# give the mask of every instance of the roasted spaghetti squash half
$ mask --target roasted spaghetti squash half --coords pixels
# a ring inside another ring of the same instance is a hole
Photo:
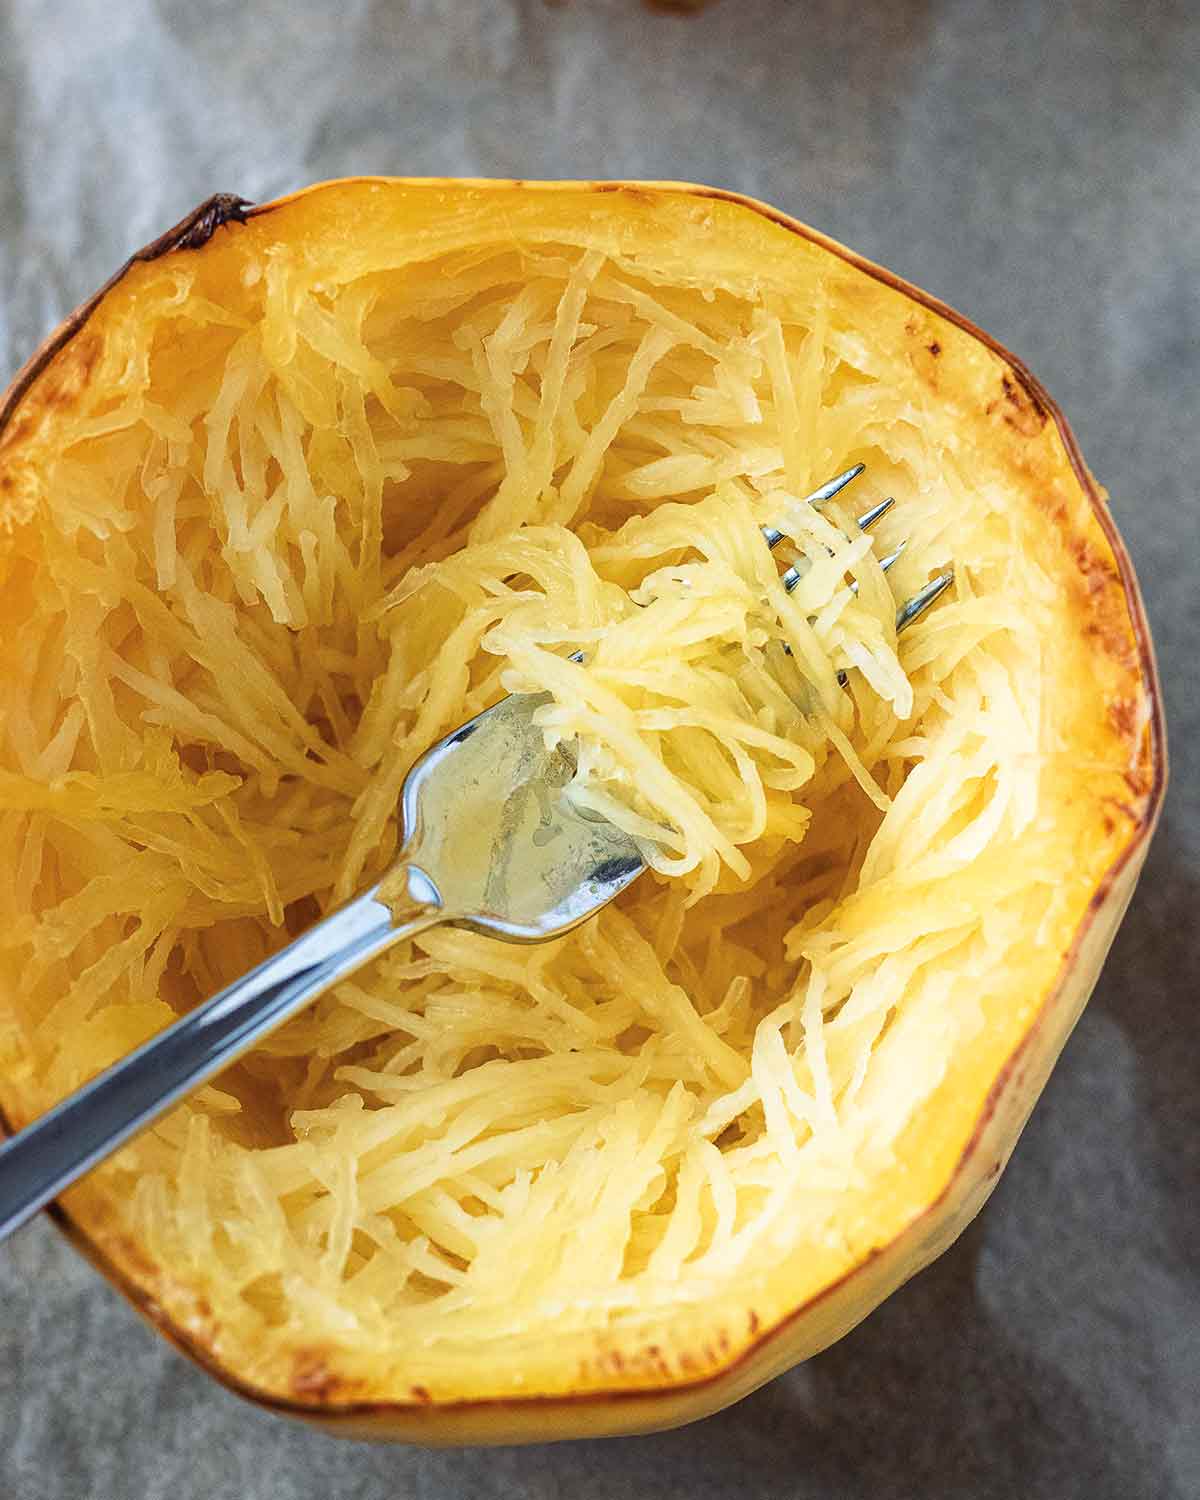
[[[1133,885],[1164,788],[1164,734],[1145,615],[1106,506],[1055,406],[1021,365],[946,307],[763,205],[697,187],[362,180],[325,184],[263,208],[217,197],[141,254],[37,352],[0,409],[0,1106],[17,1128],[378,875],[396,847],[396,799],[407,768],[432,741],[510,689],[549,690],[545,732],[577,746],[576,794],[643,837],[654,868],[590,924],[544,947],[516,948],[448,927],[423,934],[343,984],[64,1197],[58,1222],[173,1340],[243,1394],[341,1431],[433,1441],[539,1438],[646,1429],[702,1416],[837,1338],[956,1235],[986,1197],[1088,993]],[[898,640],[894,603],[950,565],[954,591]],[[807,577],[789,599],[756,527],[781,516]],[[795,502],[853,462],[868,465],[856,493],[819,512]],[[896,498],[875,547],[853,527],[854,504]],[[886,580],[876,558],[903,537],[908,549]]]

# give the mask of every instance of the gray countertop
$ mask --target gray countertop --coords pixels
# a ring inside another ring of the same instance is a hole
[[[358,173],[685,178],[736,188],[774,202],[949,301],[1019,353],[1061,402],[1112,502],[1142,580],[1165,680],[1174,782],[1142,883],[1096,992],[987,1210],[957,1245],[837,1346],[722,1415],[666,1436],[521,1449],[428,1451],[338,1443],[243,1406],[175,1355],[42,1223],[0,1248],[0,1496],[13,1500],[446,1500],[456,1497],[823,1497],[995,1497],[999,1500],[1193,1500],[1200,1491],[1200,1103],[1196,1009],[1200,991],[1200,588],[1200,14],[1192,3],[1116,0],[725,0],[689,19],[613,0],[346,0],[342,7],[310,1],[6,0],[0,7],[0,385],[45,331],[140,245],[216,189],[260,199],[329,176]]]

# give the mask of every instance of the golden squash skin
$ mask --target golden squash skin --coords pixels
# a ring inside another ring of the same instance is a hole
[[[240,273],[239,236],[263,252],[333,241],[352,262],[357,238],[391,234],[434,245],[469,244],[478,224],[502,214],[514,233],[625,248],[654,258],[665,279],[684,276],[698,257],[786,274],[792,260],[836,263],[861,290],[864,307],[888,311],[888,337],[903,339],[913,369],[933,400],[953,405],[963,438],[1017,475],[1050,572],[1078,625],[1057,669],[1064,686],[1083,670],[1089,694],[1070,726],[1071,755],[1120,770],[1121,791],[1106,781],[1089,810],[1090,846],[1080,852],[1081,899],[1071,927],[1053,935],[1058,962],[1037,992],[1024,992],[957,1051],[945,1078],[906,1128],[896,1152],[901,1165],[847,1212],[843,1243],[813,1270],[801,1298],[784,1274],[763,1289],[761,1305],[733,1310],[702,1337],[648,1358],[644,1347],[600,1346],[588,1367],[531,1396],[434,1395],[415,1384],[405,1399],[373,1400],[339,1369],[336,1353],[318,1346],[296,1363],[289,1389],[250,1380],[231,1361],[204,1303],[109,1222],[103,1198],[84,1184],[52,1211],[57,1223],[160,1330],[225,1384],[264,1405],[340,1433],[432,1443],[529,1441],[655,1430],[712,1413],[834,1341],[951,1243],[986,1200],[1094,984],[1140,870],[1165,788],[1166,752],[1161,700],[1148,629],[1134,574],[1103,497],[1058,409],[1021,363],[943,304],[781,213],[733,194],[677,184],[544,184],[356,179],[326,184],[257,208],[227,194],[211,200],[137,256],[53,334],[20,373],[0,406],[0,584],[8,582],[13,554],[5,542],[47,502],[38,482],[58,424],[104,379],[106,336],[117,320],[137,320],[142,271],[179,257],[197,261],[214,287]],[[0,632],[16,631],[21,591],[4,588]],[[0,1078],[0,1103],[11,1127],[25,1123]],[[0,969],[0,1020],[10,977]]]

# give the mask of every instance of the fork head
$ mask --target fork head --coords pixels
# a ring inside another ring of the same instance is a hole
[[[549,694],[514,694],[472,719],[430,748],[410,770],[401,797],[402,849],[386,881],[391,890],[397,875],[407,875],[407,892],[415,904],[438,913],[441,920],[513,942],[540,942],[570,930],[610,902],[647,867],[636,840],[605,819],[583,813],[561,792],[577,769],[568,748],[560,745],[549,751],[535,715],[552,700]],[[899,607],[897,630],[911,624],[951,582],[948,571]],[[863,471],[859,464],[807,496],[810,503],[823,504]],[[889,499],[867,511],[857,522],[864,531],[888,510]],[[764,526],[764,541],[773,548],[785,534]],[[782,576],[789,591],[802,576],[795,565]],[[888,568],[900,554],[899,548],[881,563]]]
[[[604,906],[642,872],[646,863],[632,838],[607,821],[583,816],[561,792],[576,768],[564,747],[548,751],[534,715],[551,700],[549,694],[514,694],[469,721],[427,751],[408,774],[401,801],[403,847],[399,863],[414,867],[430,881],[444,920],[514,942],[541,942],[571,929]]]

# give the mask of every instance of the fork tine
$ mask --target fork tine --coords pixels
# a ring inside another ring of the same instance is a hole
[[[789,595],[797,586],[811,565],[806,560],[802,560],[806,565],[802,567],[798,564],[789,567],[780,577],[786,591]],[[878,561],[881,569],[885,573],[893,566],[902,554],[907,543],[903,540],[893,551]],[[849,586],[852,593],[857,594],[859,585],[853,580]]]
[[[895,630],[899,633],[921,616],[953,581],[954,573],[951,568],[926,584],[915,594],[900,605],[895,616]],[[831,499],[864,470],[865,465],[861,463],[848,469],[814,491],[802,502],[819,506]],[[802,557],[797,563],[788,567],[780,578],[786,593],[792,593],[813,564]],[[894,503],[893,497],[888,497],[857,518],[857,526],[865,532],[888,512]],[[899,560],[907,544],[902,540],[895,549],[879,560],[880,569],[886,573]],[[767,525],[759,528],[770,550],[783,541],[785,534],[775,527]],[[846,671],[839,671],[836,676],[839,683],[844,687],[848,681]],[[855,596],[859,592],[857,581],[852,581],[848,587]],[[784,650],[790,656],[790,649],[785,643]]]
[[[894,550],[879,560],[879,564],[882,571],[886,572],[891,568],[903,553],[907,545],[907,540],[902,540]]]
[[[897,612],[896,621],[896,631],[900,632],[915,621],[950,585],[954,576],[953,567],[934,579],[901,605]]]
[[[895,502],[893,497],[888,497],[856,519],[860,530],[867,530],[886,513],[891,509]]]
[[[888,497],[858,517],[856,523],[860,530],[867,531],[895,505],[894,497]],[[772,527],[764,526],[760,529],[770,549],[776,546],[785,535]]]
[[[917,619],[945,590],[953,580],[954,572],[951,568],[930,582],[900,606],[896,616],[896,629],[899,634]],[[845,687],[848,681],[848,674],[843,670],[839,670],[837,677],[839,685]]]
[[[865,463],[858,463],[839,474],[806,497],[806,503],[819,506],[831,499],[860,474],[865,470]]]
[[[865,470],[865,464],[860,463],[844,471],[812,492],[801,502],[819,507],[831,499],[860,474]],[[775,548],[784,538],[784,533],[771,526],[764,526],[760,528],[769,548]],[[878,518],[873,512],[867,512],[871,520],[860,519],[860,526],[870,525],[871,521]],[[892,501],[883,502],[885,510]]]

